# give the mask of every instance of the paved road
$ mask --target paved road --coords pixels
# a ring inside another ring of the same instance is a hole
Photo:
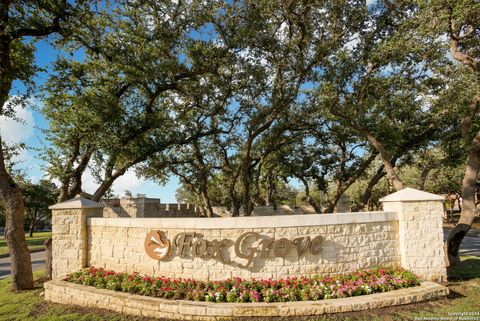
[[[32,253],[31,254],[32,265],[33,271],[41,270],[45,268],[45,262],[46,258],[45,251],[40,252]],[[10,257],[6,257],[4,258],[0,258],[0,279],[7,278],[10,274]]]
[[[476,229],[478,230],[470,230],[469,232],[462,242],[461,246],[459,251],[461,255],[478,256],[480,256],[480,230]],[[444,229],[444,238],[446,241],[446,238],[450,230],[451,229]]]
[[[480,256],[480,230],[475,230],[469,232],[462,243],[460,249],[460,254],[463,255],[476,256]],[[45,266],[45,251],[34,253],[31,254],[33,271],[42,270]],[[10,257],[0,258],[0,279],[10,276]],[[444,238],[448,235],[449,230],[444,228]]]

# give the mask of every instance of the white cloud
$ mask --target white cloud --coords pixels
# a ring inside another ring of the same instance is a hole
[[[33,137],[35,133],[35,123],[32,111],[25,108],[17,104],[17,105],[13,107],[16,119],[4,116],[0,116],[0,132],[3,142],[10,146],[19,143],[24,143],[29,139]],[[18,155],[13,156],[12,161],[16,167],[20,166],[22,168],[28,170],[33,165],[29,162],[35,158],[28,149],[18,149]],[[16,97],[12,97],[10,101],[5,104],[14,103]],[[32,104],[32,101],[28,102]]]
[[[112,187],[113,193],[123,195],[125,190],[129,190],[135,193],[145,182],[137,178],[133,170],[128,170],[125,174],[119,177],[114,183]],[[99,184],[95,182],[94,176],[92,174],[91,170],[87,168],[82,177],[82,191],[92,194],[95,192],[99,185]]]
[[[94,193],[98,186],[98,185],[95,181],[90,169],[88,167],[83,174],[82,177],[82,190],[85,192],[92,194]]]
[[[125,189],[131,191],[133,195],[140,194],[144,194],[148,197],[153,198],[160,198],[163,203],[175,203],[176,199],[175,195],[176,191],[180,185],[179,181],[177,177],[171,176],[165,185],[162,186],[155,182],[148,180],[142,180],[137,178],[133,170],[131,170],[116,180],[113,186],[113,194],[119,197],[123,196],[125,193]],[[95,181],[90,169],[87,169],[82,177],[82,187],[83,191],[88,193],[93,194],[98,187],[98,185]]]
[[[23,142],[34,135],[34,124],[35,126],[33,115],[31,111],[20,107],[16,109],[16,116],[23,121],[21,122],[14,119],[5,117],[6,116],[0,116],[0,132],[3,140],[8,144],[18,143]]]
[[[136,177],[134,171],[130,170],[116,180],[113,185],[113,190],[115,194],[123,194],[125,190],[129,190],[133,192],[137,189],[142,185],[144,184],[144,181]]]
[[[13,163],[15,163],[15,168],[19,167],[23,169],[28,171],[33,169],[36,167],[31,164],[32,159],[33,160],[34,160],[34,156],[26,149],[22,149],[18,151],[18,155],[13,156],[12,159]]]

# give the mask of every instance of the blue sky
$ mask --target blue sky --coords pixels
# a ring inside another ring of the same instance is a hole
[[[25,150],[22,150],[16,160],[18,164],[15,168],[23,170],[32,181],[37,181],[44,176],[44,168],[47,164],[39,159],[39,152],[46,143],[40,129],[47,129],[49,125],[43,116],[32,108],[24,109],[17,108],[17,115],[24,122],[18,122],[12,119],[0,118],[0,130],[5,141],[10,144],[23,142],[29,147]],[[115,194],[123,195],[125,190],[129,190],[134,194],[145,194],[149,197],[160,198],[162,202],[169,203],[176,202],[175,192],[179,185],[179,180],[175,177],[171,177],[165,186],[161,186],[152,181],[137,178],[133,171],[127,173],[116,181],[113,186],[113,190]],[[47,41],[41,41],[36,43],[37,51],[35,55],[37,64],[41,67],[49,69],[56,58],[61,53],[52,48]],[[83,186],[85,191],[93,193],[97,185],[90,173],[85,173],[83,177]],[[24,92],[24,87],[16,81],[10,95],[14,95]],[[47,79],[47,73],[43,72],[38,74],[35,80],[39,86]],[[41,100],[34,98],[29,102],[37,107],[41,107]],[[78,52],[73,55],[75,59],[82,59],[82,53]]]

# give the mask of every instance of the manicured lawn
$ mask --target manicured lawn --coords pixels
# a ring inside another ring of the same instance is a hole
[[[477,221],[472,224],[471,232],[472,231],[476,231],[480,230],[480,223],[478,218],[477,217]],[[453,229],[454,225],[453,223],[449,222],[444,222],[443,226],[449,230]],[[458,221],[458,218],[455,220]]]
[[[27,243],[30,250],[42,248],[44,248],[44,244],[45,240],[49,238],[51,236],[51,232],[35,232],[33,237],[31,238],[26,235]],[[0,255],[8,253],[8,249],[6,241],[3,237],[0,240]]]
[[[479,230],[480,228],[480,217],[477,216],[474,220],[474,222],[472,225],[472,229],[475,230]],[[450,223],[450,213],[449,216],[449,220],[447,221],[444,220],[444,224],[443,226],[449,229],[451,229],[455,226],[454,225],[451,221]],[[453,215],[454,221],[457,222],[458,222],[459,219],[461,214],[460,211],[455,211]]]
[[[148,319],[129,317],[94,309],[86,309],[48,303],[43,300],[43,284],[39,277],[44,273],[39,271],[34,273],[37,280],[36,288],[34,290],[17,293],[10,292],[11,281],[11,277],[0,281],[0,321],[11,321],[9,320],[28,321],[69,320],[73,321],[80,320],[88,321],[129,320],[146,320]]]
[[[360,312],[339,314],[320,317],[288,318],[288,320],[316,321],[329,320],[362,320],[366,321],[401,320],[413,320],[420,317],[437,318],[444,318],[453,317],[448,313],[455,313],[476,312],[480,311],[480,257],[463,257],[462,267],[450,269],[451,281],[448,286],[450,292],[449,299],[411,305],[364,311]],[[44,302],[42,294],[43,290],[41,280],[37,280],[37,286],[34,290],[17,293],[13,293],[9,291],[11,279],[0,280],[0,321],[7,320],[46,320],[82,320],[105,321],[109,320],[126,321],[136,320],[141,321],[152,320],[143,318],[126,316],[101,310],[80,308]],[[276,320],[285,320],[277,318],[254,318],[250,317],[236,319],[245,321]],[[37,279],[43,272],[36,272]]]

